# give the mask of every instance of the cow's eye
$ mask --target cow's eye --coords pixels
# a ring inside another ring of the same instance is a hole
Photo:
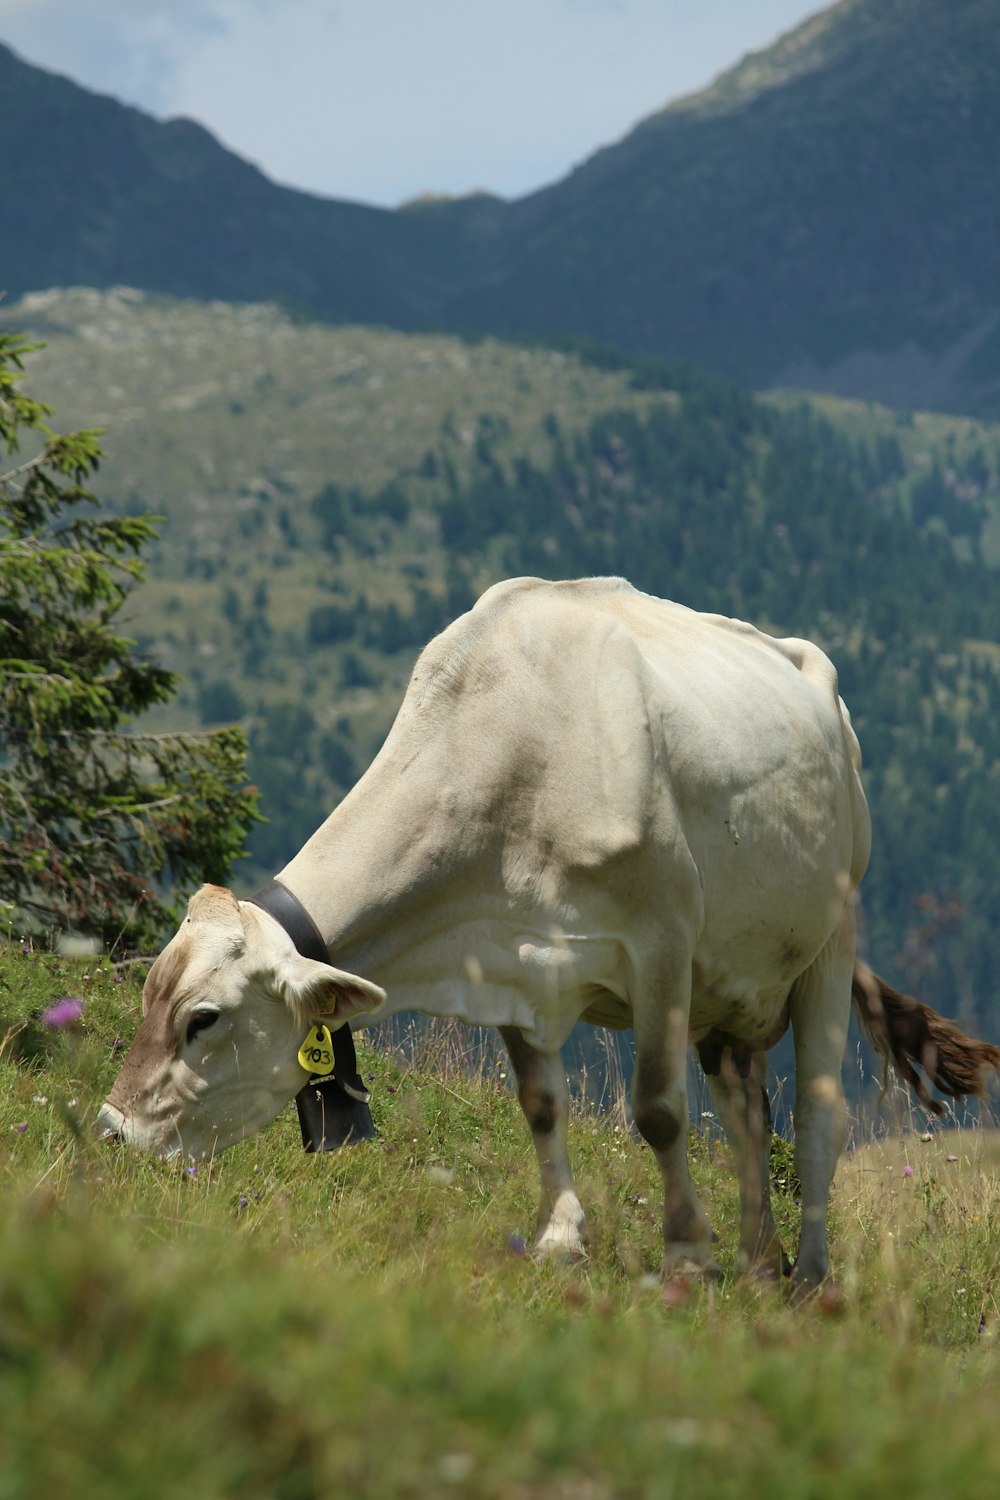
[[[186,1040],[189,1045],[198,1034],[213,1026],[219,1018],[219,1010],[204,1008],[193,1013],[188,1022]]]

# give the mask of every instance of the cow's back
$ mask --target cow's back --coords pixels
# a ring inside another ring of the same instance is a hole
[[[653,905],[666,900],[682,875],[696,886],[703,943],[714,953],[705,966],[726,965],[777,904],[789,913],[789,951],[808,952],[830,926],[828,909],[865,873],[871,828],[860,783],[858,745],[838,694],[835,668],[809,641],[771,638],[747,624],[654,598],[615,578],[556,582],[517,578],[496,586],[427,649],[414,673],[406,708],[421,717],[443,711],[450,721],[453,764],[463,745],[502,790],[507,843],[526,867],[541,859],[561,871],[602,869]]]
[[[654,789],[668,782],[691,829],[700,811],[725,804],[751,786],[783,779],[785,803],[807,803],[815,775],[857,790],[861,754],[837,689],[837,672],[827,657],[808,640],[772,638],[744,622],[690,609],[640,592],[620,578],[550,582],[526,577],[506,581],[486,591],[474,608],[434,640],[418,660],[397,725],[423,739],[442,723],[453,747],[466,742],[485,753],[484,732],[510,777],[521,782],[539,761],[596,799],[602,814],[637,825],[650,819]],[[857,883],[868,853],[860,816],[852,872]]]

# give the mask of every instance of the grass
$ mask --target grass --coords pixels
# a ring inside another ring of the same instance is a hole
[[[434,1028],[414,1061],[401,1048],[361,1040],[361,1070],[371,1076],[378,1141],[328,1157],[302,1154],[293,1110],[210,1165],[188,1170],[90,1143],[84,1128],[112,1078],[137,1016],[138,983],[109,966],[23,950],[12,941],[0,963],[0,1466],[0,1500],[45,1494],[274,1497],[454,1495],[513,1499],[689,1496],[988,1495],[1000,1485],[1000,1450],[994,1440],[1000,1182],[993,1138],[985,1131],[914,1133],[867,1145],[841,1166],[833,1214],[834,1257],[847,1302],[839,1318],[731,1277],[737,1202],[726,1148],[708,1136],[692,1135],[693,1172],[718,1231],[726,1281],[666,1298],[658,1281],[660,1183],[649,1154],[616,1118],[580,1106],[573,1122],[572,1151],[594,1238],[588,1263],[572,1268],[536,1264],[522,1249],[533,1225],[537,1184],[532,1150],[498,1052],[470,1049],[457,1027]],[[40,1011],[66,993],[85,996],[84,1023],[74,1031],[46,1029]],[[777,1205],[787,1241],[795,1235],[796,1203],[780,1188]]]

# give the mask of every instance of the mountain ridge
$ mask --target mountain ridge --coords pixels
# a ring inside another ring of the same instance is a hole
[[[283,299],[330,321],[547,338],[570,334],[598,339],[629,352],[690,360],[754,386],[798,385],[899,406],[927,406],[985,416],[1000,415],[1000,195],[995,191],[995,142],[1000,136],[1000,0],[841,0],[726,72],[705,90],[669,104],[559,180],[513,201],[485,193],[413,201],[394,210],[323,198],[276,184],[192,121],[159,121],[28,65],[0,46],[0,129],[11,146],[0,163],[0,193],[20,209],[0,255],[0,284],[13,296],[50,285],[132,285],[173,295],[243,301]]]
[[[930,0],[849,0],[799,28],[825,56],[776,87],[707,114],[705,99],[723,99],[747,64],[739,64],[706,91],[642,121],[621,143],[604,149],[533,201],[537,208],[500,283],[484,306],[467,297],[458,319],[497,327],[511,307],[534,333],[561,323],[638,352],[675,351],[750,384],[810,384],[892,404],[961,404],[963,369],[980,345],[995,339],[977,383],[988,410],[1000,395],[1000,207],[994,187],[993,144],[1000,130],[995,77],[1000,76],[1000,6],[965,0],[940,17]],[[917,378],[900,399],[859,382],[816,379],[850,355],[897,353],[911,345],[937,356],[970,342],[947,382]],[[933,15],[934,54],[915,43],[889,63],[900,33],[890,14]],[[955,140],[954,95],[968,95],[969,142]],[[553,300],[544,267],[555,260],[566,272]],[[532,208],[522,201],[512,211],[528,215]]]

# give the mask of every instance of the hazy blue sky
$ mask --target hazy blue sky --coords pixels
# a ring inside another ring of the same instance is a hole
[[[0,0],[0,38],[29,60],[160,116],[190,115],[277,180],[328,195],[391,205],[426,190],[460,193],[479,186],[513,197],[552,181],[662,105],[700,87],[747,52],[761,48],[823,6],[822,0],[440,0]]]

